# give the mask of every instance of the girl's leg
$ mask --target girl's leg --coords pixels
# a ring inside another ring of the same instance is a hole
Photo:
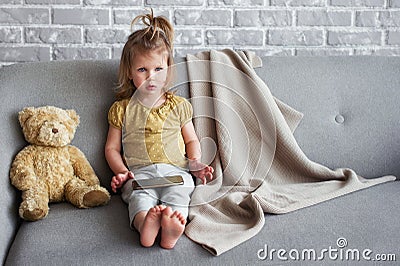
[[[172,186],[161,189],[159,193],[160,197],[160,201],[167,206],[171,207],[173,211],[177,211],[181,213],[184,217],[186,219],[188,215],[188,209],[190,202],[192,193],[194,189],[194,185],[193,178],[190,173],[184,171],[178,168],[177,167],[177,171],[166,175],[180,175],[183,177],[184,183],[183,185]]]
[[[159,192],[161,202],[167,206],[162,214],[161,225],[161,247],[168,249],[170,249],[174,247],[177,241],[183,233],[186,225],[186,219],[188,215],[188,209],[190,201],[190,197],[194,189],[194,183],[191,174],[177,167],[169,165],[162,165],[157,168],[164,176],[173,175],[181,175],[184,181],[184,185],[173,186],[161,189]]]
[[[147,213],[150,209],[158,204],[158,198],[155,190],[132,190],[132,180],[128,180],[122,189],[122,194],[121,196],[124,202],[128,203],[128,209],[130,224],[131,228],[135,228],[137,229],[134,225],[134,219],[138,213],[143,211]]]
[[[121,190],[122,193],[121,196],[124,202],[128,204],[128,207],[130,223],[131,228],[135,228],[133,221],[136,215],[141,211],[149,211],[153,207],[157,205],[159,201],[159,197],[157,191],[152,189],[140,190],[133,190],[132,185],[133,179],[129,179],[124,185]],[[142,167],[144,168],[137,169],[133,171],[135,180],[146,179],[150,179],[154,174],[151,167]]]
[[[159,201],[157,191],[152,189],[142,190],[132,190],[132,180],[128,180],[122,189],[122,198],[128,205],[130,224],[131,227],[136,229],[140,234],[140,241],[143,246],[148,247],[153,245],[159,231],[161,223],[161,214],[165,207],[161,205],[157,206]],[[134,171],[135,179],[147,179],[152,177],[152,173],[143,168],[142,171]]]

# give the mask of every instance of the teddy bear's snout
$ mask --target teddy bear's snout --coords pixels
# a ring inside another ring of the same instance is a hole
[[[58,133],[59,132],[57,128],[53,128],[52,131],[54,134]]]

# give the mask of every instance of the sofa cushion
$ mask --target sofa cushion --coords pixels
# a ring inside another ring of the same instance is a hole
[[[50,213],[46,219],[36,222],[23,222],[9,253],[6,265],[128,265],[137,264],[146,265],[150,264],[157,265],[253,265],[269,261],[284,262],[277,257],[265,257],[265,251],[258,252],[268,246],[268,251],[284,249],[288,252],[294,248],[301,252],[306,249],[314,249],[319,257],[322,250],[331,247],[340,250],[336,243],[339,238],[344,238],[348,244],[344,249],[357,249],[361,252],[366,249],[373,250],[371,256],[382,253],[387,254],[400,254],[398,243],[400,236],[397,223],[398,213],[392,211],[400,209],[400,202],[397,196],[400,189],[400,182],[392,182],[356,192],[310,207],[287,214],[277,215],[266,215],[266,224],[257,236],[218,257],[213,256],[200,246],[183,235],[173,250],[164,250],[158,246],[158,241],[152,248],[145,248],[140,245],[138,232],[130,230],[126,205],[118,196],[113,196],[109,205],[86,210],[78,209],[67,203],[52,204]],[[307,259],[307,265],[331,264],[339,259],[331,260],[326,253],[325,258],[319,261]],[[289,259],[290,265],[296,260]]]

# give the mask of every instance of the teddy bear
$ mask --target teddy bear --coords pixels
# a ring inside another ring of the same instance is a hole
[[[13,186],[22,192],[22,201],[19,208],[19,216],[28,221],[36,221],[47,216],[49,209],[49,203],[67,201],[79,208],[88,208],[107,204],[110,198],[110,194],[105,188],[100,186],[99,180],[90,164],[83,153],[76,147],[70,144],[75,135],[76,130],[79,124],[79,117],[75,110],[67,110],[52,106],[43,106],[41,107],[27,107],[20,111],[18,117],[25,138],[29,145],[25,147],[17,154],[12,163],[10,171],[10,180]]]

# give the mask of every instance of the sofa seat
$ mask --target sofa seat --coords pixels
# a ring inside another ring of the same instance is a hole
[[[105,206],[86,210],[78,209],[67,203],[52,204],[50,213],[46,219],[36,222],[23,222],[17,234],[8,256],[6,265],[176,265],[262,265],[273,262],[289,262],[279,259],[276,252],[269,258],[264,251],[267,244],[269,253],[272,249],[284,249],[288,252],[294,248],[300,252],[307,249],[316,250],[316,257],[321,256],[321,250],[331,248],[341,250],[337,245],[338,239],[345,238],[348,244],[343,250],[356,249],[361,252],[369,248],[372,252],[369,257],[374,260],[377,254],[399,254],[398,240],[400,239],[400,232],[397,218],[399,213],[392,211],[400,209],[398,194],[400,190],[400,181],[380,185],[297,211],[288,214],[276,215],[266,214],[265,226],[257,236],[218,257],[214,257],[199,245],[184,236],[178,242],[174,250],[166,250],[159,247],[157,241],[152,248],[144,248],[140,245],[138,233],[129,228],[127,208],[118,195],[113,196],[109,204]],[[321,260],[306,260],[308,265],[334,264],[342,260],[329,258],[329,253]],[[360,257],[360,266],[370,262]],[[394,262],[385,262],[385,265],[399,265]],[[343,260],[352,264],[358,260]],[[293,260],[288,265],[302,262]]]

